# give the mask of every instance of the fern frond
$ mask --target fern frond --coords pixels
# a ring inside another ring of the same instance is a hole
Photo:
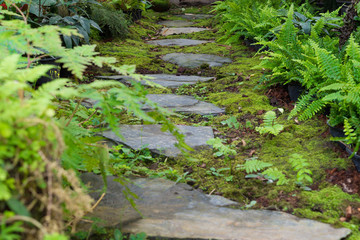
[[[326,104],[327,103],[322,100],[323,99],[319,99],[314,101],[303,111],[303,113],[299,115],[299,120],[306,120],[311,118],[325,106]]]
[[[276,168],[270,168],[261,173],[267,176],[267,178],[272,180],[274,181],[278,180],[277,183],[277,185],[284,185],[288,183],[289,181],[286,177],[281,171]]]
[[[243,170],[245,170],[247,174],[257,172],[262,170],[268,167],[272,166],[272,164],[271,163],[267,163],[256,159],[257,158],[251,158],[253,159],[248,159],[244,164],[239,166],[238,169]]]

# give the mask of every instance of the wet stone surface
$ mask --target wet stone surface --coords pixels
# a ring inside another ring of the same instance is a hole
[[[158,24],[168,27],[185,27],[190,26],[196,23],[184,20],[164,20],[166,21],[162,21],[158,22]]]
[[[190,114],[211,115],[216,115],[225,113],[225,110],[214,105],[203,101],[200,101],[191,96],[186,96],[171,94],[148,94],[147,96],[149,100],[158,103],[162,107],[166,108],[173,111],[185,114]],[[142,110],[152,110],[148,106],[144,106]]]
[[[281,212],[261,210],[241,210],[225,207],[231,205],[236,206],[236,203],[220,196],[209,196],[200,192],[185,184],[177,184],[165,179],[154,179],[138,178],[132,179],[132,184],[127,184],[131,192],[135,193],[140,198],[134,200],[137,208],[142,213],[143,217],[133,209],[123,194],[125,187],[113,180],[116,178],[108,175],[107,180],[108,184],[107,193],[100,203],[88,217],[94,217],[101,218],[105,222],[100,222],[100,226],[120,228],[123,233],[136,233],[145,232],[148,236],[175,239],[210,239],[273,240],[307,240],[311,239],[322,240],[338,240],[344,238],[350,233],[349,229],[342,228],[336,229],[329,225],[311,220],[298,218],[292,215]],[[90,185],[93,190],[90,194],[95,200],[99,200],[103,186],[102,177],[91,173],[86,173],[81,176],[84,183]],[[78,228],[85,230],[91,228],[90,223],[81,222]]]
[[[171,88],[175,88],[179,87],[183,85],[190,85],[195,84],[198,82],[203,82],[208,81],[214,79],[214,77],[210,77],[188,76],[179,76],[167,74],[149,74],[143,76],[147,77],[150,82],[158,84],[162,86]],[[121,75],[114,75],[112,76],[98,76],[95,78],[100,79],[106,79],[120,81],[127,82],[133,79],[129,77]],[[142,81],[140,82],[144,85],[149,85],[146,81]]]
[[[183,27],[181,28],[163,28],[161,32],[159,33],[163,36],[167,36],[177,34],[187,34],[197,32],[205,31],[210,30],[205,28],[191,27]]]
[[[111,131],[105,131],[101,135],[115,143],[124,144],[134,149],[141,150],[144,146],[153,152],[170,157],[175,157],[182,153],[180,150],[173,145],[178,142],[175,137],[169,132],[161,132],[161,125],[120,125],[118,131],[123,136],[123,140]],[[181,133],[185,135],[185,142],[194,149],[207,148],[210,146],[206,143],[209,139],[214,138],[212,127],[197,127],[180,125],[176,125]]]
[[[180,66],[185,67],[194,68],[199,67],[204,64],[208,64],[211,67],[221,66],[226,63],[230,63],[233,61],[229,58],[227,58],[214,55],[204,54],[195,54],[175,53],[171,53],[163,56],[162,59],[165,61],[167,61]]]
[[[203,44],[211,42],[211,41],[198,40],[186,39],[165,39],[161,40],[157,40],[145,42],[152,45],[167,46],[190,46]]]

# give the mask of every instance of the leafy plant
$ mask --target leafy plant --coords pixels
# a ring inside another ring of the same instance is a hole
[[[247,159],[243,165],[239,165],[238,164],[237,169],[241,170],[245,170],[247,174],[254,173],[254,172],[258,172],[272,166],[272,164],[261,161],[256,158],[258,157],[252,157],[254,158]]]
[[[232,128],[239,129],[240,125],[240,124],[237,120],[235,116],[232,116],[226,120],[222,121],[221,124],[226,125],[230,128]]]
[[[283,173],[275,167],[274,168],[270,168],[266,170],[263,172],[262,173],[266,179],[273,181],[277,181],[276,185],[284,185],[288,183],[289,181]]]
[[[313,181],[312,176],[311,178],[312,172],[310,169],[307,168],[310,166],[306,159],[305,159],[299,154],[295,154],[292,154],[289,160],[293,168],[293,170],[297,172],[296,179],[299,185],[305,185],[309,183],[311,184]]]
[[[218,157],[219,157],[223,156],[225,160],[228,164],[229,166],[230,174],[232,174],[232,166],[231,155],[235,155],[236,153],[236,151],[232,149],[228,146],[224,144],[223,145],[223,140],[219,138],[212,138],[214,139],[209,139],[206,143],[210,145],[217,151],[213,154]]]
[[[103,7],[95,6],[91,7],[91,18],[97,23],[98,23],[102,30],[103,35],[107,37],[117,37],[124,38],[128,35],[129,31],[128,27],[129,23],[122,11],[113,9],[112,7],[108,5],[101,6]]]
[[[264,121],[262,125],[263,126],[257,127],[254,129],[259,132],[261,134],[265,134],[269,133],[275,135],[275,136],[277,135],[283,130],[284,126],[276,122],[276,113],[273,111],[269,111],[265,113],[264,117]]]

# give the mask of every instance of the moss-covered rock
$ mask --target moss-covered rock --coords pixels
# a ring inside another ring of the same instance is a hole
[[[153,0],[151,1],[152,7],[150,8],[157,12],[165,12],[169,10],[171,6],[169,0]]]

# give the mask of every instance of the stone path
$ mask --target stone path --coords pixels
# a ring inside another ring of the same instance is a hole
[[[162,40],[158,40],[148,41],[147,43],[152,45],[167,46],[187,46],[198,45],[208,43],[212,41],[197,40],[187,39],[164,39]]]
[[[211,67],[221,66],[226,63],[230,63],[233,61],[229,58],[227,58],[214,55],[204,54],[179,53],[171,53],[163,56],[162,59],[178,65],[184,67],[194,68],[199,67],[204,64],[206,64],[210,66]]]
[[[198,100],[191,96],[184,96],[172,94],[148,94],[147,97],[150,100],[159,104],[160,106],[179,113],[188,114],[211,115],[215,115],[224,114],[225,110],[214,105],[213,104]],[[143,109],[146,110],[152,110],[148,106],[144,106]]]
[[[162,21],[158,22],[158,24],[168,27],[187,27],[192,25],[196,23],[193,22],[184,20],[164,20],[166,21]]]
[[[336,240],[344,238],[350,233],[349,229],[342,228],[336,229],[327,224],[305,219],[301,219],[283,212],[255,210],[241,210],[228,207],[237,205],[237,203],[219,196],[212,196],[206,195],[185,184],[177,184],[171,181],[163,179],[154,179],[134,178],[132,184],[128,184],[129,189],[140,197],[135,201],[136,206],[143,216],[133,209],[123,193],[126,187],[115,181],[113,177],[108,177],[108,186],[107,193],[104,198],[89,217],[98,217],[105,221],[102,226],[120,228],[123,233],[136,233],[145,232],[148,236],[172,239],[230,239],[253,240],[310,240]],[[161,125],[120,125],[118,130],[124,138],[121,138],[111,131],[102,132],[102,135],[114,144],[124,144],[134,149],[148,148],[153,152],[170,157],[175,157],[182,153],[173,145],[178,141],[168,132],[161,132]],[[215,114],[224,113],[224,110],[210,103],[199,101],[190,96],[180,96],[172,94],[149,94],[148,98],[156,102],[161,106],[180,113]],[[227,63],[231,63],[231,59],[214,55],[198,54],[170,53],[161,58],[165,60],[183,67],[195,68],[205,64],[211,67],[220,66]],[[198,127],[178,125],[179,130],[185,135],[185,142],[194,149],[208,148],[207,140],[214,137],[212,127]],[[150,81],[172,89],[183,85],[194,84],[199,81],[208,81],[215,78],[194,76],[179,76],[164,74],[155,74],[146,76],[153,77]],[[161,21],[160,23],[168,27],[163,28],[161,34],[165,36],[174,34],[187,33],[208,30],[203,28],[191,28],[192,22],[180,21]],[[95,200],[99,199],[103,185],[102,177],[90,173],[82,174],[83,181],[90,184],[93,191],[91,195]],[[146,42],[146,43],[161,46],[187,46],[207,43],[209,41],[198,41],[187,39],[167,39]],[[127,82],[133,79],[125,76],[115,75],[117,76],[99,76],[100,79],[109,79]],[[198,15],[188,14],[179,16],[188,20],[209,18],[213,15]],[[88,229],[87,223],[81,223],[81,228]],[[148,106],[144,105],[143,110],[151,110]],[[146,80],[141,83],[147,85]]]
[[[205,31],[209,30],[205,28],[191,27],[185,27],[181,28],[163,28],[160,33],[161,35],[166,36],[177,34],[187,34],[197,32]]]
[[[158,84],[162,86],[171,88],[175,88],[179,87],[183,85],[190,85],[195,84],[198,82],[203,82],[208,81],[214,79],[214,77],[210,77],[190,76],[184,76],[186,75],[179,76],[167,74],[148,74],[143,76],[148,77],[148,81]],[[99,76],[95,78],[102,79],[107,79],[120,81],[129,82],[127,81],[134,80],[130,77],[121,75],[117,75],[113,76]],[[142,84],[147,85],[149,84],[145,81],[141,81]]]
[[[167,132],[161,132],[161,125],[120,125],[118,130],[121,134],[123,138],[121,138],[111,131],[102,132],[102,136],[116,143],[124,144],[132,148],[137,150],[141,149],[145,147],[150,149],[153,152],[170,157],[174,157],[178,156],[182,152],[173,144],[178,143],[176,139],[171,133]],[[177,125],[181,133],[185,135],[185,141],[188,145],[194,149],[198,149],[206,147],[210,147],[205,143],[209,139],[214,138],[213,131],[211,127],[195,127],[191,126]]]
[[[209,18],[214,17],[214,15],[204,14],[185,14],[183,15],[174,15],[174,16],[183,18],[189,20],[201,19],[205,19]]]
[[[133,179],[133,184],[128,184],[129,189],[140,198],[135,201],[137,209],[142,213],[143,217],[133,209],[123,194],[125,187],[114,181],[115,177],[107,177],[108,185],[107,193],[94,212],[90,217],[96,217],[106,221],[99,224],[103,226],[119,228],[125,233],[136,233],[145,232],[148,236],[175,239],[211,239],[268,240],[336,240],[344,238],[350,233],[349,229],[342,228],[336,229],[326,224],[311,220],[298,218],[292,215],[281,212],[261,210],[242,210],[227,208],[226,206],[236,206],[237,204],[220,196],[210,196],[202,193],[185,184],[176,184],[171,181],[163,179],[149,179],[139,178]],[[90,184],[94,191],[91,195],[94,199],[99,199],[103,185],[101,177],[87,172],[81,177],[85,184]],[[79,228],[89,228],[83,222]]]

